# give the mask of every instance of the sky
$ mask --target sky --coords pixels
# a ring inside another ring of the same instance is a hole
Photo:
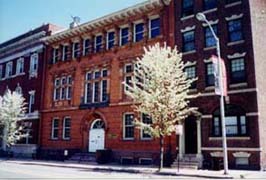
[[[58,25],[62,27],[68,28],[69,24],[72,20],[71,16],[79,16],[81,19],[81,23],[83,23],[128,7],[144,1],[146,0],[0,0],[0,43],[2,43],[21,34],[25,33],[45,23],[50,23]]]

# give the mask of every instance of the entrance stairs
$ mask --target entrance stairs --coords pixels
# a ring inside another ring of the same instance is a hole
[[[201,157],[197,157],[197,155],[195,154],[186,154],[181,158],[179,158],[175,160],[171,166],[173,168],[178,168],[179,165],[179,169],[192,169],[196,170],[200,168],[201,168],[202,160],[202,158]]]
[[[69,158],[66,162],[84,163],[91,162],[96,162],[96,153],[80,152],[81,153],[76,153]]]

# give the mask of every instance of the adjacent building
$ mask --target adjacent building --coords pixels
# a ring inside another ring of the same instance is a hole
[[[59,27],[49,24],[45,24],[28,32],[14,38],[5,42],[0,44],[0,95],[3,96],[6,90],[9,89],[12,91],[16,91],[24,97],[27,104],[27,108],[26,115],[20,123],[24,126],[29,136],[20,140],[20,141],[16,146],[12,147],[15,154],[21,154],[29,152],[33,149],[36,149],[38,141],[39,133],[39,128],[40,110],[42,98],[42,86],[45,61],[45,45],[40,39],[47,36],[51,35],[53,31],[57,31]],[[2,147],[2,141],[1,139],[0,147]],[[0,129],[3,130],[3,125]]]

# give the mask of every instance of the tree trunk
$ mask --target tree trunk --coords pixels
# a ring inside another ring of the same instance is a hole
[[[162,135],[160,135],[160,159],[159,170],[160,172],[163,168],[163,161],[164,149],[164,145],[163,147],[164,143],[164,140]]]

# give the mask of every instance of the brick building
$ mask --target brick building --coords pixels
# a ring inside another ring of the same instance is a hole
[[[263,60],[264,56],[262,48],[266,41],[260,38],[265,22],[265,14],[261,11],[265,9],[265,0],[232,0],[228,1],[204,0],[181,0],[171,1],[151,0],[74,27],[75,23],[67,30],[46,38],[48,58],[47,70],[45,76],[45,98],[43,104],[41,123],[41,140],[40,145],[44,154],[63,154],[64,149],[71,153],[79,151],[88,152],[94,152],[98,149],[108,148],[113,150],[115,160],[123,162],[145,163],[158,161],[159,142],[132,125],[133,116],[141,116],[133,112],[130,100],[124,93],[122,81],[129,82],[132,74],[132,61],[143,53],[143,46],[151,45],[158,42],[162,43],[166,41],[168,45],[172,46],[176,45],[183,54],[184,61],[191,61],[190,65],[185,70],[189,77],[199,77],[191,88],[191,93],[200,93],[199,97],[192,100],[191,105],[199,108],[199,114],[187,118],[183,123],[184,133],[180,136],[173,135],[166,138],[166,151],[171,153],[173,157],[179,156],[180,160],[197,162],[200,167],[204,166],[209,167],[213,164],[213,159],[222,157],[221,125],[219,115],[219,97],[214,94],[214,82],[210,58],[211,54],[216,54],[214,41],[205,25],[195,19],[196,12],[203,12],[211,22],[221,41],[222,58],[226,61],[229,94],[226,98],[226,128],[228,139],[229,168],[251,168],[258,169],[265,164],[265,140],[263,136],[265,132],[265,98],[263,78],[265,76]],[[149,123],[149,118],[141,117],[144,122]]]
[[[27,104],[27,110],[26,115],[23,119],[23,124],[26,128],[30,135],[30,136],[21,140],[17,145],[13,147],[13,151],[18,152],[26,152],[27,149],[36,148],[38,141],[39,122],[40,114],[40,109],[42,97],[42,81],[44,69],[45,52],[45,48],[44,44],[40,39],[47,36],[51,35],[52,31],[58,30],[58,27],[50,24],[45,24],[28,32],[14,38],[5,42],[0,44],[0,93],[2,97],[7,89],[9,89],[12,91],[16,91],[22,94]],[[2,141],[1,139],[0,147],[2,147]],[[1,126],[1,131],[3,128]]]

